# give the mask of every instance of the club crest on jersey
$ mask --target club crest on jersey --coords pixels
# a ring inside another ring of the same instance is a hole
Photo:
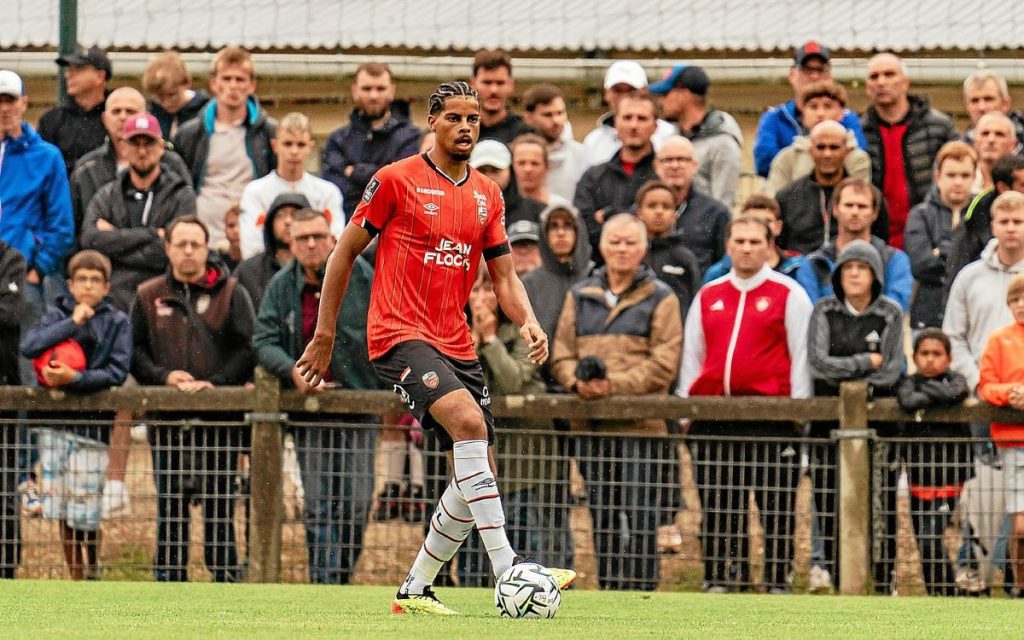
[[[485,194],[482,194],[475,190],[473,190],[473,194],[476,201],[479,223],[482,227],[484,225],[489,212],[487,206],[487,199]]]
[[[766,311],[771,304],[770,298],[766,297],[758,297],[755,302],[755,308],[758,312],[762,312]]]
[[[423,375],[421,379],[423,383],[428,389],[432,390],[436,389],[439,385],[440,381],[439,377],[437,373],[433,371],[429,371]]]
[[[369,204],[380,185],[380,181],[375,177],[367,184],[362,197],[363,202]]]

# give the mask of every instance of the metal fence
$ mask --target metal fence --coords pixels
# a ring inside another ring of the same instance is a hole
[[[534,428],[499,429],[497,455],[508,533],[515,549],[544,564],[577,568],[581,587],[731,591],[815,591],[929,593],[976,592],[1003,584],[1006,532],[1000,492],[982,441],[881,437],[866,427],[920,419],[940,421],[1021,416],[981,405],[908,417],[887,400],[869,402],[863,385],[844,386],[841,397],[796,401],[780,398],[615,398],[587,403],[565,396],[496,398],[492,408],[499,417],[579,420],[690,417],[689,432],[659,437]],[[315,397],[280,391],[273,379],[260,373],[255,390],[222,389],[190,395],[163,388],[117,389],[87,397],[25,388],[0,388],[0,502],[0,576],[24,577],[398,584],[422,543],[427,517],[447,481],[447,464],[427,433],[425,443],[409,446],[407,491],[389,494],[379,475],[377,415],[401,408],[388,393],[332,392]],[[135,435],[123,480],[131,509],[100,517],[100,497],[107,452],[102,445],[116,409],[130,409]],[[473,535],[439,577],[444,584],[487,585],[491,579],[486,554]],[[32,472],[41,498],[36,517],[30,515],[22,488]],[[106,411],[106,420],[75,420],[81,411]],[[818,427],[809,438],[799,427],[813,419]]]

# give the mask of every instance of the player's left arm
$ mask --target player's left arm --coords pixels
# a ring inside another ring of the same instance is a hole
[[[506,252],[488,260],[487,265],[492,280],[494,292],[503,311],[507,317],[520,326],[520,334],[530,348],[529,359],[536,364],[543,364],[548,358],[548,338],[537,321],[524,286],[515,272],[510,254]]]

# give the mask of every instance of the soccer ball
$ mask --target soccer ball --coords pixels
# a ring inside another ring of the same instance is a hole
[[[554,618],[560,606],[561,597],[558,585],[552,574],[544,567],[535,563],[520,563],[511,567],[498,578],[494,593],[495,605],[501,617],[514,618]]]

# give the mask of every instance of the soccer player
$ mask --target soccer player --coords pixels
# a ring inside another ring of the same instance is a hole
[[[428,101],[428,124],[435,137],[434,146],[424,154],[407,158],[380,169],[369,183],[327,266],[316,331],[296,366],[309,385],[317,386],[329,368],[340,301],[347,287],[354,260],[375,236],[380,236],[367,325],[369,356],[383,382],[392,386],[426,429],[435,429],[455,476],[442,495],[422,548],[391,606],[394,613],[456,614],[437,599],[431,586],[442,564],[452,558],[472,528],[477,527],[496,578],[519,561],[507,538],[493,454],[493,420],[489,409],[490,399],[463,310],[468,299],[481,258],[485,259],[501,309],[518,327],[530,350],[530,360],[540,365],[548,358],[548,338],[537,321],[522,284],[514,271],[504,224],[504,206],[498,186],[467,164],[480,132],[481,105],[478,93],[463,81],[441,83]],[[576,577],[572,570],[551,569],[563,589]]]

